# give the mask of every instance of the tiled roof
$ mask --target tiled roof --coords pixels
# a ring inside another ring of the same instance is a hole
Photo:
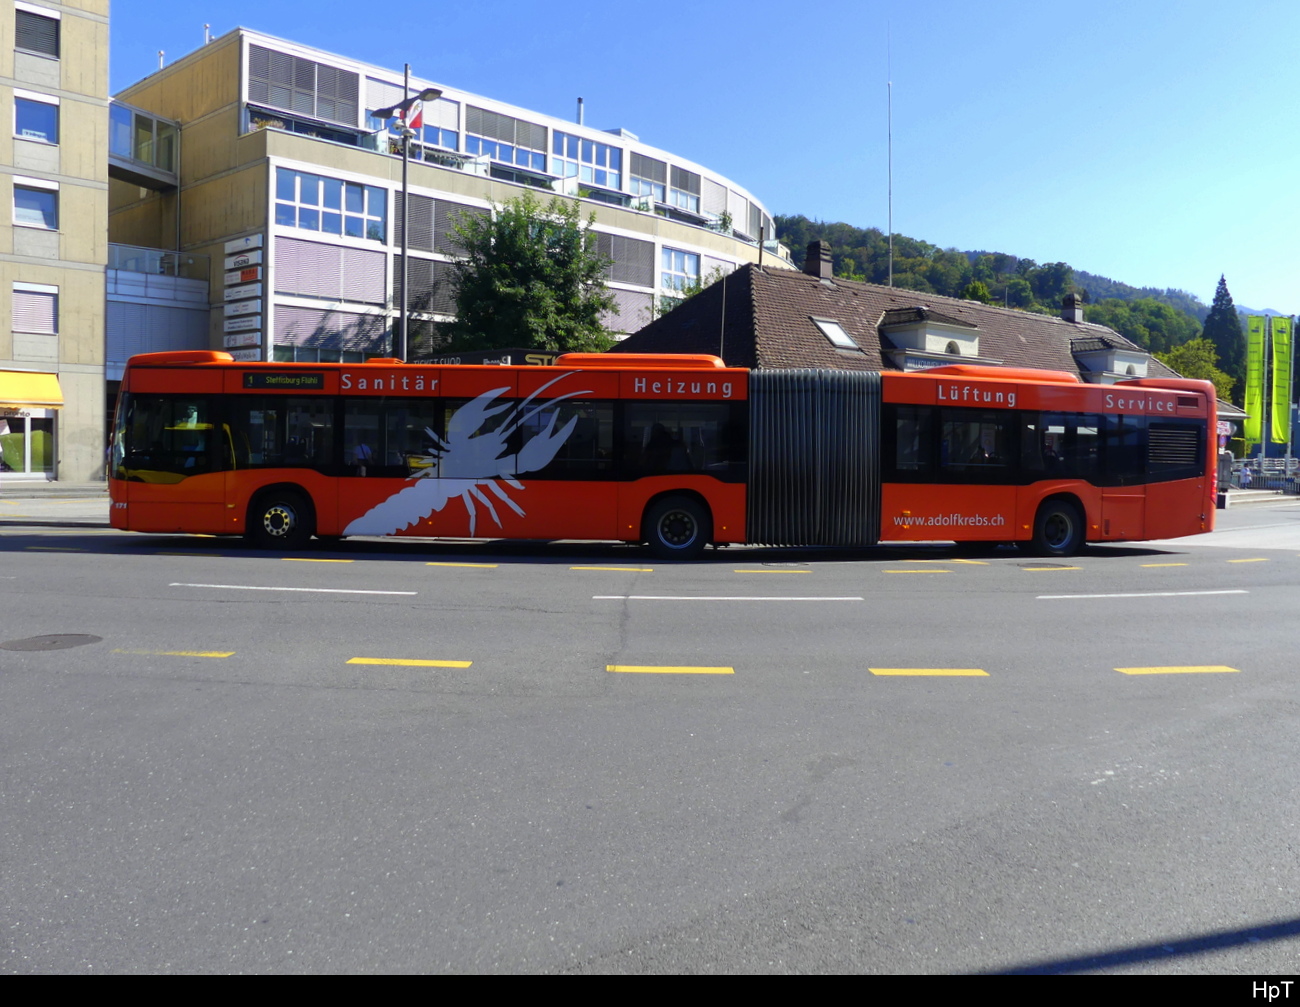
[[[896,369],[896,363],[882,353],[881,325],[931,320],[974,329],[979,338],[979,356],[1012,367],[1032,367],[1080,373],[1071,342],[1096,341],[1108,348],[1143,350],[1107,327],[926,293],[838,279],[826,280],[793,270],[747,265],[622,341],[614,352],[683,352],[720,354],[729,365],[763,369],[803,367],[880,370]],[[862,351],[837,349],[813,322],[812,318],[835,320]],[[1174,373],[1152,358],[1149,373],[1156,377]]]

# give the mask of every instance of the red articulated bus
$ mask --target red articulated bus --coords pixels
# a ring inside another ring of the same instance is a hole
[[[954,365],[914,373],[736,369],[709,355],[567,354],[545,367],[423,365],[378,358],[363,364],[246,363],[214,350],[136,355],[127,364],[118,402],[109,473],[112,525],[124,530],[245,535],[261,546],[300,549],[309,539],[365,536],[646,541],[661,558],[695,558],[708,543],[851,546],[942,540],[1028,543],[1041,554],[1070,555],[1089,542],[1166,538],[1211,531],[1214,523],[1216,398],[1209,382],[1147,378],[1094,386],[1062,372]]]

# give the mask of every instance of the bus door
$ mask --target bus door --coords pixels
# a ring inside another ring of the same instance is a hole
[[[1105,417],[1105,475],[1101,498],[1101,528],[1097,538],[1105,540],[1138,540],[1146,537],[1145,422],[1145,417],[1129,415],[1111,415]]]
[[[223,531],[225,479],[222,472],[224,452],[219,437],[221,426],[214,411],[214,399],[204,395],[134,393],[125,397],[114,461],[114,478],[122,481],[132,531],[186,531],[215,533]]]

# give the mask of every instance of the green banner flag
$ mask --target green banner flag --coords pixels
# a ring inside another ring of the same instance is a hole
[[[1274,316],[1271,320],[1272,360],[1272,427],[1271,438],[1274,443],[1285,443],[1289,441],[1292,388],[1292,325],[1290,317]]]
[[[1264,379],[1264,351],[1266,316],[1252,316],[1247,318],[1246,377],[1244,408],[1247,416],[1244,422],[1243,438],[1248,445],[1261,442]]]

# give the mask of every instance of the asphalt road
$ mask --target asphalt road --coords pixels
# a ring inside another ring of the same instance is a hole
[[[694,565],[664,565],[623,546],[350,543],[288,557],[201,537],[146,537],[93,529],[0,527],[0,913],[9,972],[884,972],[1068,971],[1233,973],[1244,978],[1295,971],[1300,945],[1296,746],[1300,507],[1227,511],[1215,536],[1153,545],[1097,548],[1076,560],[1041,562],[1008,550],[970,557],[939,548],[858,553],[726,549]]]

